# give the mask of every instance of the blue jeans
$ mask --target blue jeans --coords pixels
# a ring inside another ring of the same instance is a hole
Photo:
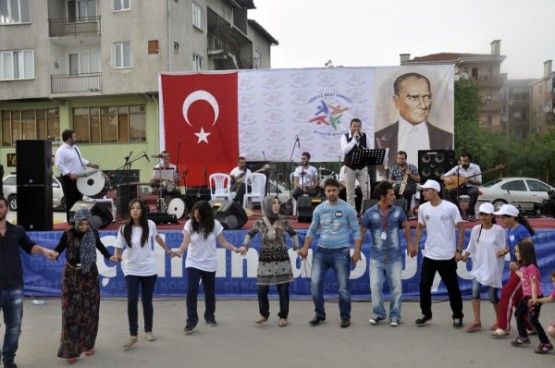
[[[127,308],[130,334],[132,336],[138,336],[138,308],[139,286],[141,286],[142,293],[141,297],[142,301],[144,321],[144,328],[145,332],[152,332],[153,328],[153,293],[157,278],[157,274],[149,276],[142,276],[128,275],[125,278],[127,284],[128,294],[127,300],[128,304]]]
[[[0,289],[0,310],[2,310],[5,327],[5,334],[1,352],[2,354],[2,359],[4,363],[14,361],[21,332],[21,327],[23,312],[23,288],[19,288],[15,289],[5,290]]]
[[[499,297],[499,288],[496,288],[491,286],[483,285],[475,279],[473,279],[472,282],[472,299],[480,299],[481,297],[481,289],[485,287],[488,288],[488,300],[493,304],[498,304],[500,300]]]
[[[401,300],[402,292],[402,258],[397,259],[399,260],[385,261],[370,259],[370,284],[371,290],[373,311],[374,315],[383,319],[387,318],[384,306],[383,287],[385,279],[390,289],[390,309],[389,316],[390,320],[395,320],[400,321],[402,304]]]
[[[195,327],[199,320],[197,312],[197,301],[199,290],[199,285],[201,278],[204,288],[206,309],[205,310],[204,317],[206,322],[213,321],[215,320],[215,312],[216,308],[215,303],[215,278],[216,272],[203,271],[192,267],[186,268],[188,277],[187,298],[187,317],[186,326]]]
[[[311,282],[311,291],[315,308],[315,312],[316,316],[325,318],[325,312],[323,290],[325,276],[329,268],[332,268],[335,272],[339,296],[339,306],[341,319],[350,319],[351,305],[351,299],[349,282],[350,270],[350,248],[328,249],[320,247],[316,247],[313,256]]]

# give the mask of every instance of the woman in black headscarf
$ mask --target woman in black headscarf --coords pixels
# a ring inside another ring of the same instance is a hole
[[[90,211],[86,208],[79,208],[74,215],[75,225],[70,227],[63,233],[62,237],[55,249],[58,255],[66,249],[66,261],[62,278],[62,328],[60,345],[57,357],[64,358],[71,364],[76,362],[81,353],[90,356],[96,353],[94,349],[98,328],[100,297],[100,292],[96,262],[96,248],[100,251],[104,257],[116,262],[117,258],[111,255],[100,240],[98,231],[90,226]]]
[[[267,321],[269,316],[269,306],[268,295],[270,285],[275,284],[278,290],[280,306],[278,326],[286,327],[289,309],[289,284],[293,279],[291,263],[287,248],[285,233],[289,234],[292,239],[294,251],[298,249],[298,239],[296,231],[291,227],[287,219],[279,215],[281,204],[278,198],[274,196],[267,196],[262,203],[263,218],[256,221],[252,228],[246,235],[243,246],[238,250],[241,254],[245,254],[253,237],[259,232],[261,236],[261,241],[257,274],[258,296],[260,315],[255,321],[258,325]]]

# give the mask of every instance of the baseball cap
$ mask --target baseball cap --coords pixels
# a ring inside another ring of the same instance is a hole
[[[418,189],[432,189],[438,192],[438,194],[441,190],[440,184],[437,181],[433,180],[428,180],[422,185],[418,185]]]
[[[484,203],[479,206],[479,213],[489,214],[493,214],[495,210],[494,206],[490,203]]]
[[[498,211],[494,212],[494,215],[503,216],[503,215],[507,216],[518,217],[519,213],[519,211],[515,206],[508,204],[503,204]]]

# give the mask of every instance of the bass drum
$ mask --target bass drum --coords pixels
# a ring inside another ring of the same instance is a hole
[[[97,171],[90,174],[85,173],[80,177],[77,180],[76,184],[79,191],[82,194],[92,198],[101,198],[105,196],[109,190],[110,186],[110,181],[108,176],[101,171]]]
[[[180,198],[174,198],[169,202],[167,210],[168,214],[173,215],[175,215],[177,219],[181,219],[184,216],[186,207],[184,200]]]

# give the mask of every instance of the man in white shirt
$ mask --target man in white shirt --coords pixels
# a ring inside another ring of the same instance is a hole
[[[469,209],[465,212],[469,216],[475,216],[474,210],[479,196],[479,187],[482,183],[481,168],[476,164],[472,163],[472,155],[468,152],[462,152],[460,155],[460,164],[454,167],[439,178],[444,182],[444,183],[448,190],[449,200],[459,207],[460,211],[459,195],[468,195],[470,198]]]
[[[160,194],[165,197],[163,198],[167,206],[173,198],[179,197],[181,194],[178,188],[179,180],[178,171],[176,165],[170,163],[170,153],[167,151],[163,151],[158,155],[160,159],[159,163],[154,166],[150,183],[151,188],[158,188],[162,185],[162,191]],[[173,171],[171,178],[164,174],[163,171]]]
[[[439,195],[441,188],[439,182],[432,180],[427,180],[425,184],[417,186],[423,190],[424,199],[428,201],[419,207],[418,218],[418,224],[415,236],[414,247],[412,254],[416,254],[418,250],[418,245],[425,228],[426,230],[426,238],[421,269],[420,294],[420,304],[422,316],[415,321],[416,326],[421,326],[432,319],[432,304],[431,291],[436,272],[439,272],[440,276],[448,291],[450,304],[452,311],[453,327],[461,328],[463,324],[462,299],[457,276],[457,262],[462,260],[462,252],[465,236],[464,224],[456,206],[450,202],[442,200]],[[458,230],[458,239],[455,245],[455,230]]]
[[[243,204],[243,199],[246,189],[245,185],[244,180],[246,176],[252,173],[250,169],[247,168],[247,162],[245,156],[240,156],[238,159],[238,166],[233,169],[232,170],[229,175],[231,176],[232,184],[232,191],[237,193],[236,194],[233,200],[237,202],[242,206]]]
[[[99,169],[98,165],[90,162],[83,157],[76,145],[77,137],[74,131],[69,129],[62,132],[62,139],[64,143],[57,149],[55,156],[56,165],[61,175],[60,179],[65,199],[67,221],[70,222],[70,210],[77,201],[81,200],[83,195],[79,191],[77,187],[77,175],[83,172],[85,167]]]
[[[316,196],[320,194],[319,179],[318,172],[315,167],[310,165],[310,153],[304,151],[301,156],[301,165],[296,168],[293,174],[294,180],[294,188],[291,195],[296,201],[302,195]]]

